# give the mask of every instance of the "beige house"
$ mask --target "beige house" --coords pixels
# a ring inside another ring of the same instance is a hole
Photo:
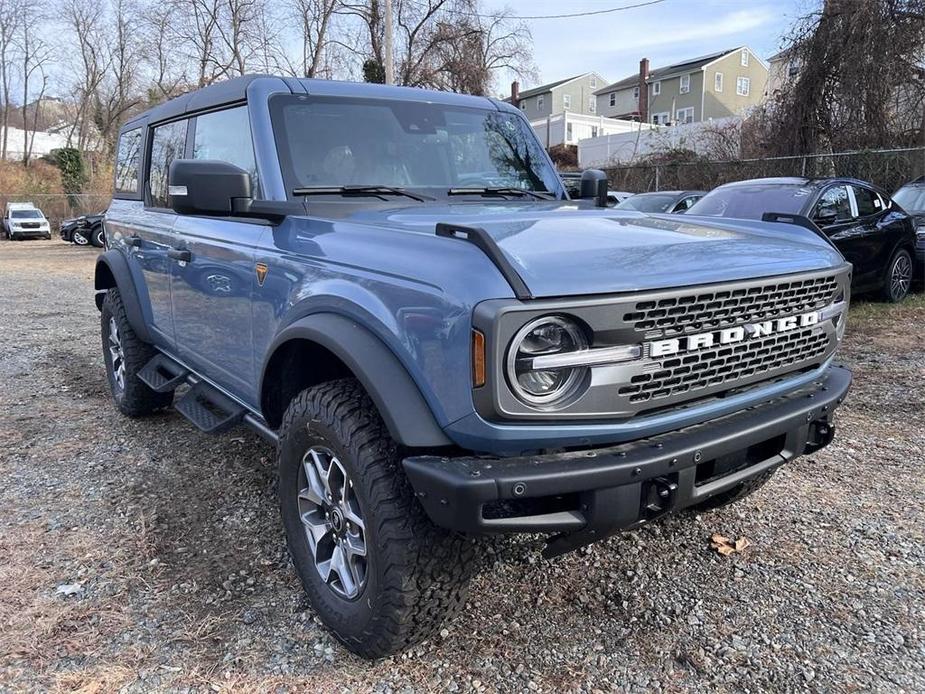
[[[566,112],[593,116],[597,114],[597,98],[594,93],[607,82],[599,73],[589,72],[532,88],[521,92],[517,81],[512,84],[511,96],[503,99],[520,107],[529,120]]]
[[[761,102],[764,98],[768,77],[768,65],[745,45],[650,71],[648,58],[641,61],[639,73],[597,90],[597,113],[607,117],[640,120],[660,125],[697,122],[738,115]]]

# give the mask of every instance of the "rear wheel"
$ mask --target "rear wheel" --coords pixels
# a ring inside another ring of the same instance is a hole
[[[913,264],[911,254],[905,249],[898,249],[892,257],[887,267],[882,290],[882,298],[888,302],[898,303],[904,300],[908,293],[911,285],[913,272]]]
[[[133,417],[146,415],[171,404],[174,393],[156,393],[136,376],[143,366],[157,353],[153,346],[143,341],[136,335],[129,322],[118,289],[112,288],[107,291],[102,307],[101,318],[102,346],[107,375],[113,399],[123,414]]]
[[[104,230],[102,224],[100,224],[92,228],[91,233],[91,243],[96,247],[101,248],[105,246],[105,241]]]
[[[435,527],[425,515],[401,469],[400,453],[370,399],[354,379],[329,382],[303,391],[291,402],[284,416],[279,445],[279,498],[290,554],[304,588],[318,616],[347,648],[363,657],[376,658],[400,651],[426,638],[464,604],[468,582],[475,565],[473,544],[461,536]]]

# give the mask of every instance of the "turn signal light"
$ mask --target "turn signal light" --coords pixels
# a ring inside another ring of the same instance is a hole
[[[486,370],[485,339],[483,334],[477,330],[472,330],[472,364],[473,386],[478,387],[484,386],[486,382]]]

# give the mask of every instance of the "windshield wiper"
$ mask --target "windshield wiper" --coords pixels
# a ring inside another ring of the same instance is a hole
[[[447,194],[451,196],[456,195],[478,194],[483,195],[513,195],[528,196],[544,200],[549,200],[551,193],[545,192],[535,191],[514,187],[467,187],[463,188],[452,188],[448,190]]]
[[[378,185],[347,185],[343,186],[327,186],[294,188],[292,195],[302,196],[335,194],[354,196],[370,196],[397,195],[406,197],[421,202],[435,199],[435,198],[411,192],[403,188]]]

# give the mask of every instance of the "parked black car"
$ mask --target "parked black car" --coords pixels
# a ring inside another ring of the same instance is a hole
[[[707,193],[703,191],[689,190],[687,191],[663,191],[637,194],[619,203],[615,209],[632,210],[649,213],[684,213]]]
[[[747,180],[723,185],[710,192],[689,210],[688,215],[695,215],[760,220],[767,213],[798,215],[809,219],[819,228],[853,265],[852,289],[857,292],[878,292],[885,301],[901,302],[908,293],[912,281],[916,236],[914,219],[884,192],[868,182],[847,178],[819,178],[788,177]]]
[[[62,221],[59,232],[62,239],[82,246],[91,245],[98,247],[104,247],[105,233],[103,221],[104,213],[90,215],[86,215]]]
[[[921,282],[925,277],[925,175],[902,186],[894,195],[893,200],[907,212],[913,216],[917,234],[915,261],[917,279]]]

